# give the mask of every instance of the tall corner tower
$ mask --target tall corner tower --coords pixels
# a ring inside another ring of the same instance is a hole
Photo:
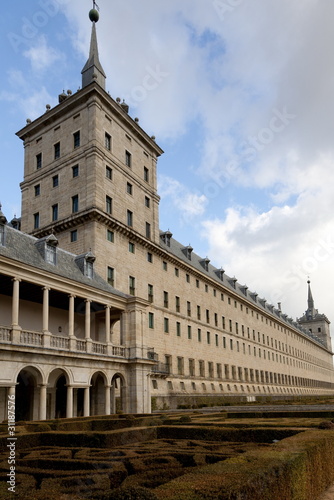
[[[330,351],[332,350],[331,340],[330,333],[330,322],[325,314],[320,314],[314,305],[314,301],[309,280],[308,281],[308,307],[304,315],[297,320],[301,325],[304,328],[319,338]]]
[[[92,9],[89,14],[92,26],[89,57],[82,71],[82,88],[75,93],[68,91],[59,95],[59,104],[53,108],[48,107],[45,113],[16,133],[24,141],[24,179],[21,184],[22,198],[22,230],[39,238],[54,232],[63,248],[78,254],[91,250],[96,256],[96,269],[105,279],[111,261],[123,258],[125,244],[131,239],[143,246],[159,244],[159,197],[157,193],[157,159],[164,152],[130,115],[128,106],[119,99],[113,100],[105,89],[106,76],[99,59],[96,26],[100,16],[96,9]],[[110,247],[107,243],[117,237],[119,245]]]

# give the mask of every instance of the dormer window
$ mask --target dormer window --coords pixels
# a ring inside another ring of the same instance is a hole
[[[165,244],[169,247],[170,247],[171,237],[172,239],[172,234],[169,230],[161,234],[161,238]]]
[[[85,276],[91,279],[95,278],[94,277],[94,262],[96,258],[95,257],[91,252],[88,252],[88,253],[80,255],[76,257],[75,261],[81,271],[84,275]]]
[[[44,238],[40,239],[36,242],[36,245],[38,249],[45,261],[46,262],[53,265],[56,265],[57,261],[57,252],[56,248],[58,244],[58,241],[56,237],[52,234]]]
[[[0,246],[4,246],[5,242],[5,227],[1,222],[0,224]]]
[[[209,267],[210,259],[206,258],[201,262],[201,263],[205,270],[205,271],[209,271]]]
[[[193,249],[189,244],[185,249],[186,251],[186,257],[189,259],[187,260],[191,260],[191,257]]]

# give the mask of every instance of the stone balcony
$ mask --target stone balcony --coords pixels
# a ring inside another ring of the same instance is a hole
[[[11,345],[18,347],[36,348],[49,351],[51,350],[73,352],[111,358],[120,358],[128,361],[137,359],[155,363],[157,362],[157,355],[152,348],[141,346],[128,347],[99,342],[89,339],[79,339],[74,336],[70,337],[56,336],[48,332],[41,332],[22,330],[14,330],[9,327],[4,326],[0,326],[0,344]]]

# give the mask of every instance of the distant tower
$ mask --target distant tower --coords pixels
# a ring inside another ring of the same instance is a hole
[[[321,339],[325,346],[330,350],[332,350],[330,334],[330,322],[325,314],[319,314],[318,310],[314,306],[314,302],[312,294],[310,285],[310,281],[308,279],[308,307],[305,313],[298,321],[302,327],[309,331],[314,335]]]

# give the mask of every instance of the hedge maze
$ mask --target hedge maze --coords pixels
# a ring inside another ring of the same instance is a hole
[[[268,418],[264,416],[243,418],[223,412],[205,415],[197,411],[191,414],[151,415],[137,416],[129,415],[49,421],[45,423],[30,423],[22,422],[17,424],[16,467],[16,493],[8,492],[8,452],[6,445],[5,424],[0,427],[0,499],[31,500],[214,500],[258,500],[315,500],[334,480],[334,434],[332,421],[308,414],[296,418],[283,416]],[[314,469],[318,479],[309,481]]]

